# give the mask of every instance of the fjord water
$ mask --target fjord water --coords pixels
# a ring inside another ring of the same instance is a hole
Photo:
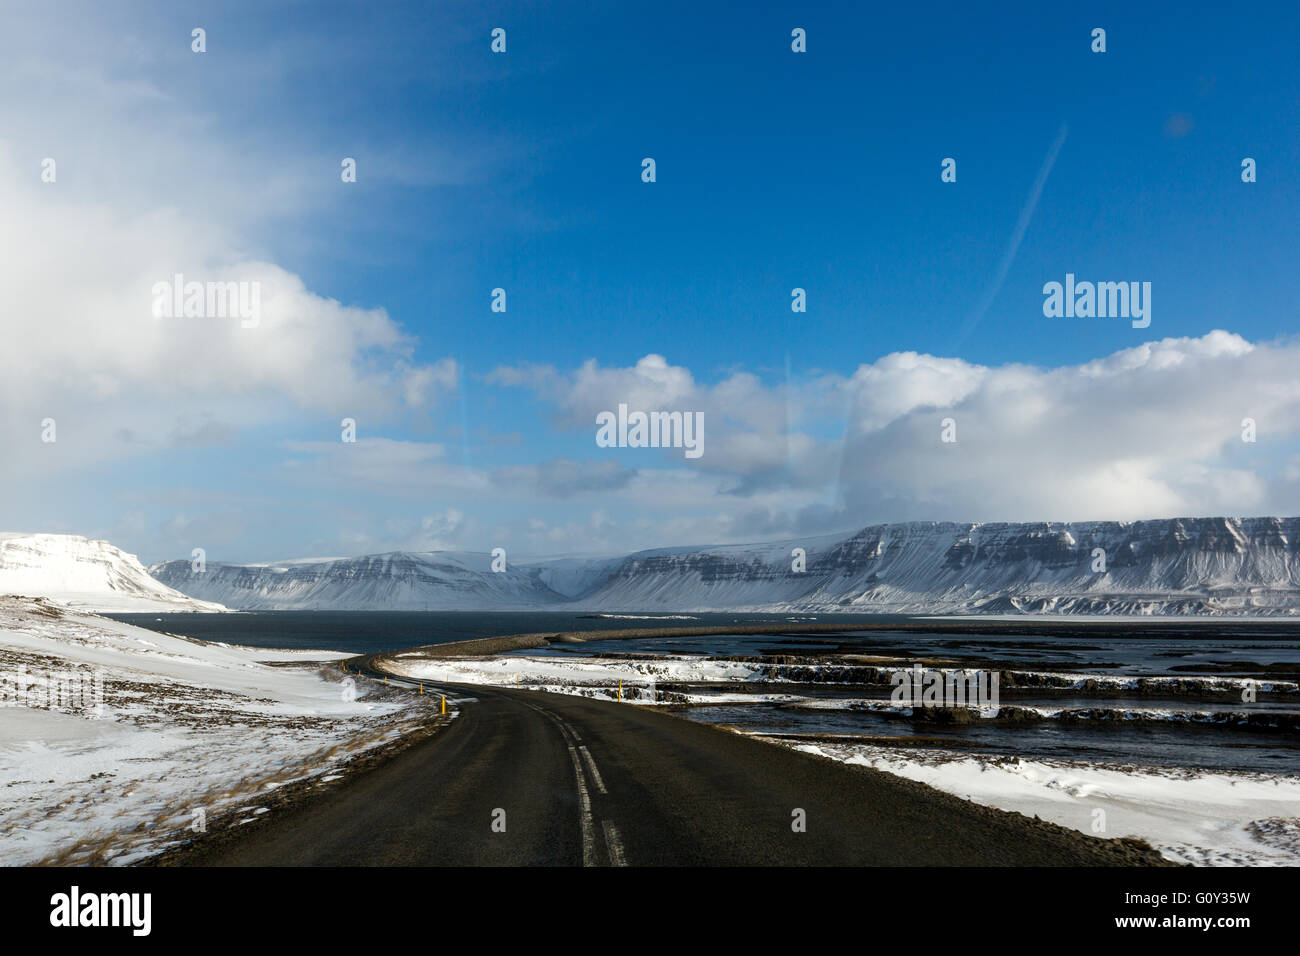
[[[626,615],[598,617],[577,612],[321,611],[278,611],[223,614],[177,613],[107,614],[114,619],[149,629],[205,640],[266,648],[303,649],[347,651],[358,654],[391,651],[417,646],[512,634],[602,630],[642,627],[671,627],[693,625],[789,624],[796,630],[799,622],[843,623],[846,628],[867,622],[905,620],[902,616],[824,615],[705,613],[682,615]]]
[[[1141,621],[1118,627],[1114,621],[1065,619],[1058,634],[1049,626],[1035,634],[989,632],[958,634],[914,629],[927,619],[903,615],[711,613],[590,615],[578,612],[342,611],[276,611],[223,614],[179,613],[127,613],[107,616],[145,628],[204,640],[267,648],[335,650],[361,654],[510,634],[725,625],[790,625],[790,634],[680,636],[554,645],[521,654],[668,653],[723,655],[855,653],[948,658],[973,662],[995,660],[1009,666],[1136,675],[1166,674],[1240,676],[1267,669],[1300,670],[1300,623],[1226,621]],[[801,623],[843,627],[835,633],[800,633]],[[895,624],[901,629],[861,631],[857,628]],[[1021,622],[1007,622],[1009,631]]]

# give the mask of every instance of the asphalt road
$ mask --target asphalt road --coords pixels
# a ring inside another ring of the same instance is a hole
[[[976,805],[880,772],[839,764],[631,704],[525,691],[447,685],[447,690],[474,696],[448,728],[348,782],[239,833],[200,843],[174,861],[186,865],[311,866],[538,865],[1110,865],[1154,862],[1130,847]]]

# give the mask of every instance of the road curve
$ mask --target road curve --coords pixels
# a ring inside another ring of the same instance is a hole
[[[449,684],[445,691],[474,695],[447,729],[345,784],[242,833],[228,833],[201,842],[172,858],[178,865],[320,866],[535,865],[1151,865],[1157,858],[1128,844],[1098,840],[1049,824],[980,806],[880,772],[835,763],[640,706],[563,695]]]

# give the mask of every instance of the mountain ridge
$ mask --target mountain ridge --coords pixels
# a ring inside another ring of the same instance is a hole
[[[156,579],[177,591],[244,610],[295,609],[677,611],[858,611],[866,613],[1233,615],[1300,615],[1300,517],[1220,517],[1155,519],[1131,522],[912,522],[870,525],[853,532],[754,544],[657,548],[618,557],[535,559],[492,572],[490,554],[468,552],[391,552],[340,559],[311,559],[255,565],[209,563],[202,574],[192,573],[188,561],[161,562],[148,569]],[[793,548],[806,549],[806,570],[794,570]]]

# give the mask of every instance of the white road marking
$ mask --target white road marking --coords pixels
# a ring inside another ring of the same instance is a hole
[[[583,867],[596,866],[594,821],[592,816],[590,798],[577,749],[572,742],[569,729],[561,719],[542,708],[529,704],[535,710],[545,715],[555,723],[560,730],[569,753],[574,767],[580,806],[580,821],[583,849]]]
[[[591,755],[585,746],[579,746],[579,750],[583,757],[587,765],[590,775],[594,782],[599,793],[604,794],[608,792],[598,769]]]
[[[583,852],[583,866],[595,866],[595,848],[594,827],[590,799],[580,761],[576,749],[566,738],[566,744],[571,756],[575,772],[580,803]]]
[[[625,858],[620,836],[616,827],[610,820],[603,821],[603,827],[606,844],[612,866],[618,867],[627,865]]]
[[[596,859],[594,824],[590,797],[578,752],[586,762],[592,778],[602,795],[608,792],[593,758],[587,748],[581,745],[575,746],[575,741],[580,740],[576,731],[557,715],[539,706],[525,701],[527,706],[551,720],[559,728],[569,753],[574,767],[579,799],[583,849],[583,866],[598,866]],[[620,835],[612,821],[604,820],[602,826],[609,863],[614,866],[627,866]]]

